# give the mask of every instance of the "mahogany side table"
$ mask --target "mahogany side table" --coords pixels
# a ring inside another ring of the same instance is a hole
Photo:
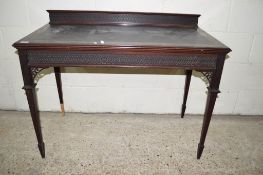
[[[18,51],[24,83],[23,89],[25,90],[35,131],[41,156],[45,158],[45,147],[43,141],[35,88],[36,86],[34,79],[41,70],[46,68],[53,67],[54,69],[62,112],[64,113],[64,109],[62,87],[60,72],[60,67],[79,67],[83,66],[88,67],[124,67],[128,69],[137,68],[152,68],[181,69],[185,70],[186,77],[181,116],[183,119],[185,111],[187,98],[193,69],[200,72],[207,78],[209,83],[206,106],[204,114],[202,130],[197,152],[197,159],[200,159],[204,148],[204,144],[215,103],[218,92],[226,54],[232,50],[214,38],[198,27],[198,19],[200,15],[190,14],[148,13],[92,11],[56,10],[48,10],[50,22],[34,32],[13,44]]]

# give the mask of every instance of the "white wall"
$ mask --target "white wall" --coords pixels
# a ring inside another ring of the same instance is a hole
[[[95,10],[140,11],[186,13],[200,13],[199,26],[207,31],[229,46],[233,50],[226,62],[220,88],[222,92],[219,96],[215,109],[215,113],[224,114],[263,114],[263,21],[263,0],[257,0],[144,0],[58,0],[0,0],[0,109],[28,110],[26,98],[21,88],[23,84],[17,55],[15,49],[11,47],[12,43],[48,22],[48,15],[45,9],[72,9]],[[144,113],[179,113],[182,100],[184,81],[184,76],[162,75],[148,75],[88,73],[90,74],[68,73],[62,75],[65,104],[66,111],[97,112],[121,112]],[[59,110],[59,103],[55,83],[54,74],[51,73],[39,80],[38,87],[39,105],[41,110],[54,111]],[[187,110],[188,113],[203,113],[206,98],[204,82],[194,76],[192,81]]]

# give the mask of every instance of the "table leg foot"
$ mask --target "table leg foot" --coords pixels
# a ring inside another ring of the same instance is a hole
[[[61,108],[61,115],[64,116],[65,116],[64,104],[60,104]]]
[[[182,105],[181,114],[181,118],[184,118],[185,111],[186,109],[186,105]]]
[[[204,148],[204,145],[201,145],[199,142],[198,146],[197,155],[197,159],[200,159]]]
[[[45,158],[45,145],[43,141],[42,143],[38,144],[38,147],[42,158]]]

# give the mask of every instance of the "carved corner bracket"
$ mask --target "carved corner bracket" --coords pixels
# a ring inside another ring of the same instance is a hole
[[[204,76],[200,78],[203,79],[209,88],[210,83],[211,84],[213,73],[213,71],[198,71]]]
[[[43,68],[37,67],[31,67],[32,76],[34,81],[37,82],[40,78],[44,76],[44,74],[41,74],[39,73],[45,69],[47,69],[47,67]]]
[[[38,76],[38,72],[39,73],[43,70],[47,68],[44,68],[32,67],[31,70],[33,78],[34,79]]]
[[[206,78],[208,80],[209,84],[211,83],[213,72],[201,72]]]

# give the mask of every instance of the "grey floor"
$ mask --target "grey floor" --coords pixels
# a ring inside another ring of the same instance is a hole
[[[203,154],[201,160],[196,160],[196,150],[199,139],[202,121],[202,116],[187,116],[183,120],[177,115],[154,115],[132,114],[93,114],[67,113],[63,119],[59,113],[55,113],[41,112],[41,117],[43,134],[46,147],[46,158],[42,159],[38,151],[36,140],[29,112],[0,111],[0,175],[13,174],[33,175],[44,174],[115,174],[169,174],[173,175],[178,174],[194,175],[205,174],[210,175],[217,174],[221,175],[230,174],[258,175],[263,174],[263,116],[214,116],[211,123]]]

